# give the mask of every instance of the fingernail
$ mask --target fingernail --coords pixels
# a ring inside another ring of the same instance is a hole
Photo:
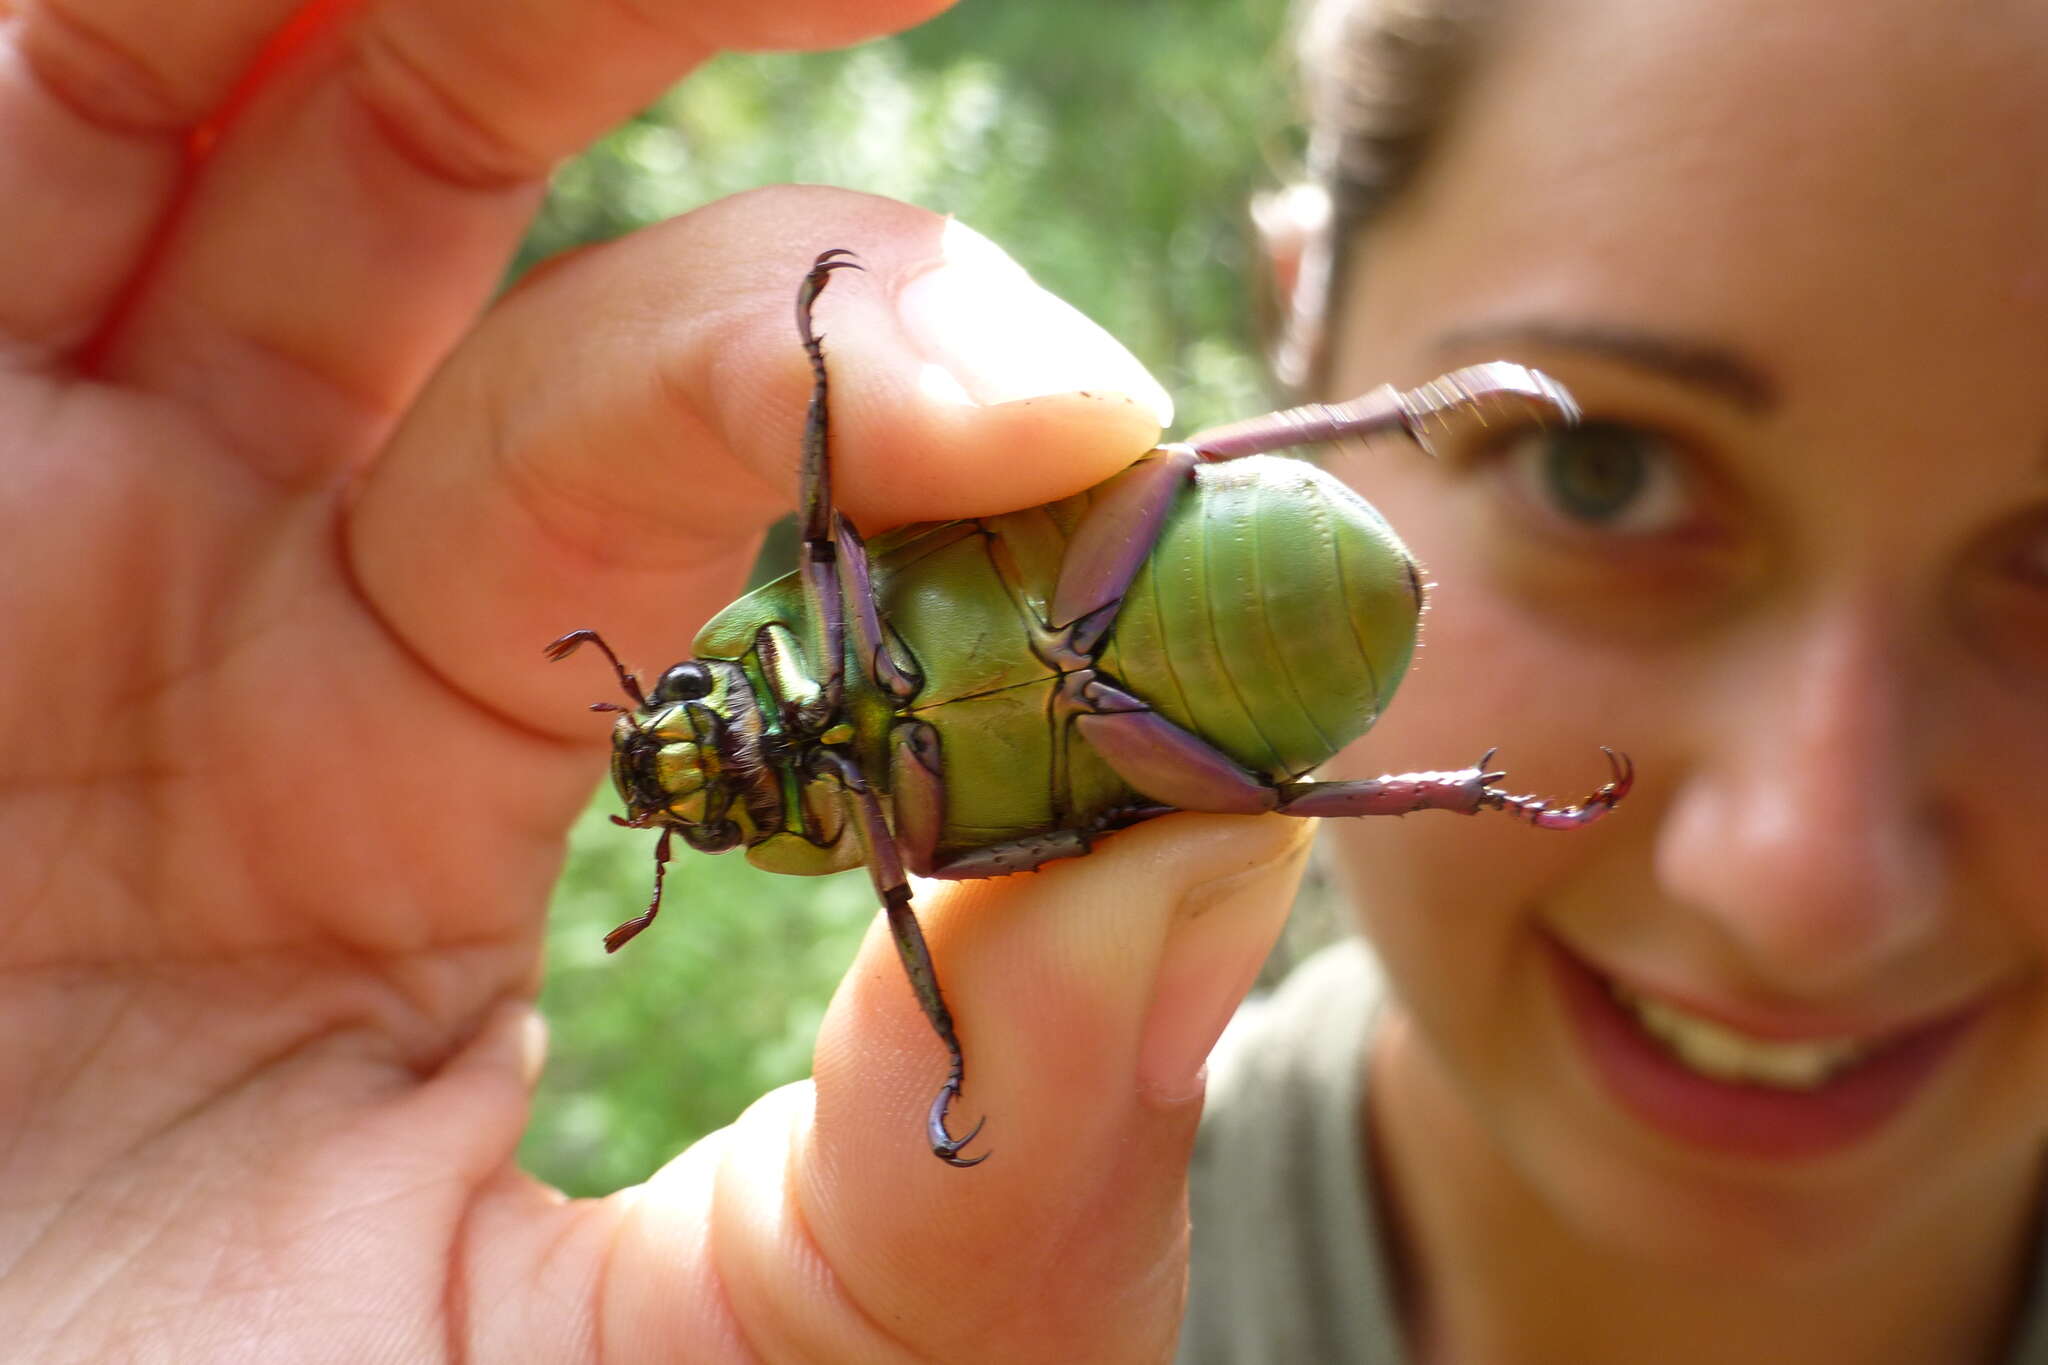
[[[1198,885],[1185,894],[1169,936],[1139,1046],[1136,1078],[1140,1094],[1161,1105],[1183,1102],[1199,1092],[1206,1057],[1258,973],[1286,920],[1312,840],[1312,822],[1303,821],[1300,835],[1281,853],[1244,871]]]
[[[1087,391],[1123,393],[1150,409],[1164,428],[1172,422],[1172,401],[1134,356],[1104,330],[1066,302],[1036,285],[1019,265],[983,236],[953,219],[943,232],[944,261],[902,288],[895,303],[904,331],[935,369],[922,380],[927,391],[985,406],[1047,395]]]

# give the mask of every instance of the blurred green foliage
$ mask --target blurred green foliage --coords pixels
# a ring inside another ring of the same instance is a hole
[[[871,191],[959,215],[1128,345],[1176,395],[1181,430],[1259,411],[1266,399],[1249,310],[1246,197],[1292,165],[1283,41],[1286,0],[1240,0],[1227,4],[970,0],[909,34],[836,54],[725,55],[559,172],[518,267],[760,184],[805,180]],[[758,874],[737,855],[711,859],[679,848],[660,924],[616,959],[603,954],[602,932],[642,908],[652,873],[651,835],[612,828],[601,813],[618,808],[606,791],[578,827],[552,916],[543,1003],[554,1038],[524,1156],[528,1168],[572,1193],[601,1192],[642,1179],[698,1135],[730,1121],[751,1098],[808,1072],[811,1042],[825,1003],[875,910],[864,872],[809,880]]]

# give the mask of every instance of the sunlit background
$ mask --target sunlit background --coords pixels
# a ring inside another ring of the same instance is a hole
[[[1297,159],[1284,38],[1286,0],[1238,0],[1228,4],[970,0],[911,34],[831,55],[725,56],[563,170],[519,260],[522,268],[576,243],[607,238],[755,185],[803,180],[871,191],[957,215],[1004,246],[1044,284],[1089,314],[1130,347],[1175,394],[1181,431],[1262,410],[1270,398],[1257,357],[1249,280],[1248,194],[1281,183]],[[543,1002],[553,1045],[523,1157],[531,1170],[574,1194],[601,1192],[640,1180],[702,1133],[731,1121],[754,1096],[807,1073],[816,1024],[876,906],[864,872],[812,879],[758,874],[737,853],[714,859],[679,848],[660,923],[615,958],[602,952],[602,932],[643,908],[650,880],[653,836],[605,823],[616,801],[604,791],[575,831],[570,864],[554,901]],[[678,620],[674,656],[686,657],[692,623]]]

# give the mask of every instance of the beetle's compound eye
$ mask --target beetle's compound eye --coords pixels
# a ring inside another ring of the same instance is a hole
[[[650,702],[657,704],[699,699],[709,694],[713,686],[712,674],[704,664],[695,660],[688,660],[673,666],[662,675],[651,695]]]
[[[735,822],[723,819],[716,824],[685,825],[679,831],[686,842],[699,852],[716,853],[727,851],[737,845],[742,839],[742,832]]]

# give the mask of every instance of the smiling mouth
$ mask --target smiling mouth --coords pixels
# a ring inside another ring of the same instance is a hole
[[[1985,1012],[1985,1000],[1896,1030],[1792,1039],[1765,1038],[1622,985],[1552,938],[1544,955],[1577,1048],[1606,1093],[1625,1110],[1671,1139],[1743,1157],[1776,1160],[1810,1158],[1860,1142],[1888,1123],[1932,1083]]]
[[[1700,1075],[1722,1082],[1745,1083],[1792,1091],[1811,1090],[1825,1084],[1870,1055],[1877,1045],[1868,1040],[1848,1038],[1786,1042],[1757,1038],[1657,999],[1633,993],[1610,978],[1605,983],[1611,995],[1671,1057]]]

